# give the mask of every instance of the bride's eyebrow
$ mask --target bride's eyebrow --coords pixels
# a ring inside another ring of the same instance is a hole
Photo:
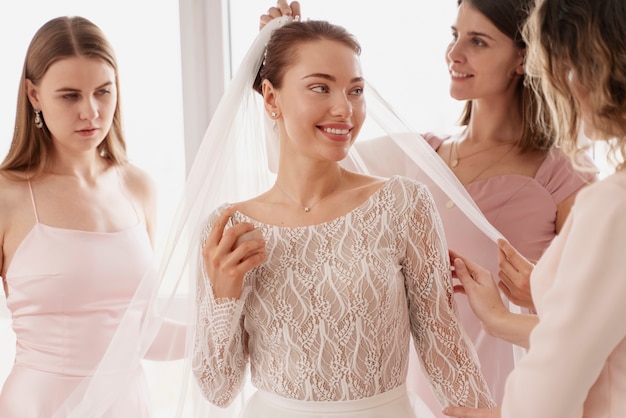
[[[309,78],[323,78],[333,82],[337,80],[336,79],[335,77],[331,75],[323,73],[311,73],[313,74],[306,75],[302,77],[303,80]],[[351,82],[359,82],[364,80],[364,78],[362,77],[356,77],[352,79],[351,78]]]

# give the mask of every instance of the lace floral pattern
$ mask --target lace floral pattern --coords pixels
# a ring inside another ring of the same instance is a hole
[[[248,360],[254,387],[288,398],[313,401],[354,400],[379,394],[404,384],[407,371],[409,340],[411,333],[424,369],[441,403],[472,406],[492,406],[493,402],[483,379],[471,344],[460,327],[455,314],[447,251],[441,224],[429,192],[425,186],[404,177],[392,177],[362,205],[344,216],[318,225],[288,228],[262,224],[237,212],[238,219],[251,222],[261,229],[267,242],[268,260],[245,276],[243,294],[239,300],[215,299],[205,272],[198,280],[198,317],[193,366],[198,383],[206,398],[220,407],[230,404],[243,385]],[[203,233],[204,240],[219,210],[210,216]]]

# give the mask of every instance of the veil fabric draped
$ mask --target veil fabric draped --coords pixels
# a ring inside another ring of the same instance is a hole
[[[204,416],[215,417],[236,416],[251,388],[247,386],[239,400],[229,408],[224,410],[209,405],[193,393],[196,389],[191,374],[195,317],[195,279],[200,276],[200,234],[208,214],[220,205],[249,199],[269,189],[275,178],[278,144],[273,122],[265,115],[261,98],[251,87],[264,57],[265,46],[275,28],[292,21],[288,16],[271,20],[257,36],[228,87],[207,129],[192,166],[172,225],[164,245],[156,251],[156,269],[146,274],[100,365],[66,401],[54,417],[105,417],[121,391],[129,384],[143,357],[147,355],[157,340],[161,350],[176,351],[181,344],[186,345],[186,355],[181,376],[183,383],[176,413],[178,417]],[[368,109],[366,122],[356,143],[342,164],[356,171],[384,176],[376,166],[385,158],[377,147],[375,155],[368,155],[366,143],[372,137],[382,141],[384,151],[394,149],[422,170],[424,182],[452,200],[466,216],[466,221],[492,241],[502,236],[484,217],[463,186],[426,141],[407,124],[377,92],[371,84],[367,84],[365,90]],[[181,300],[186,301],[187,335],[159,335],[167,330],[167,321]],[[136,329],[137,314],[143,316],[141,330]],[[125,372],[112,374],[111,369]]]

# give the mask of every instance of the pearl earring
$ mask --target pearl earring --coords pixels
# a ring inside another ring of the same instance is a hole
[[[43,121],[41,117],[41,111],[39,110],[35,110],[35,118],[34,122],[36,127],[40,129],[43,127]]]

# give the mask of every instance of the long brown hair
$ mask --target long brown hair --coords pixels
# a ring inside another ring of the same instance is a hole
[[[35,113],[27,95],[27,86],[26,79],[30,81],[37,86],[52,64],[65,58],[76,57],[83,57],[100,60],[111,66],[115,73],[115,80],[118,97],[111,128],[98,148],[100,155],[115,163],[121,164],[127,162],[126,147],[122,126],[119,94],[118,67],[113,49],[102,32],[94,23],[83,17],[58,17],[47,22],[37,31],[28,47],[19,86],[14,133],[9,152],[0,166],[0,170],[26,172],[32,177],[40,176],[52,161],[54,150],[51,135],[45,124],[42,128],[35,127]]]
[[[523,152],[528,152],[540,150],[549,150],[556,142],[556,138],[545,102],[545,97],[540,90],[533,89],[528,83],[525,77],[520,77],[517,86],[517,104],[522,122],[522,131],[516,145]],[[523,27],[534,4],[534,0],[457,0],[458,7],[464,2],[479,11],[504,34],[514,41],[515,45],[521,49],[526,49],[526,44],[522,32]],[[472,111],[472,101],[468,99],[459,121],[461,126],[467,126],[470,120]]]

